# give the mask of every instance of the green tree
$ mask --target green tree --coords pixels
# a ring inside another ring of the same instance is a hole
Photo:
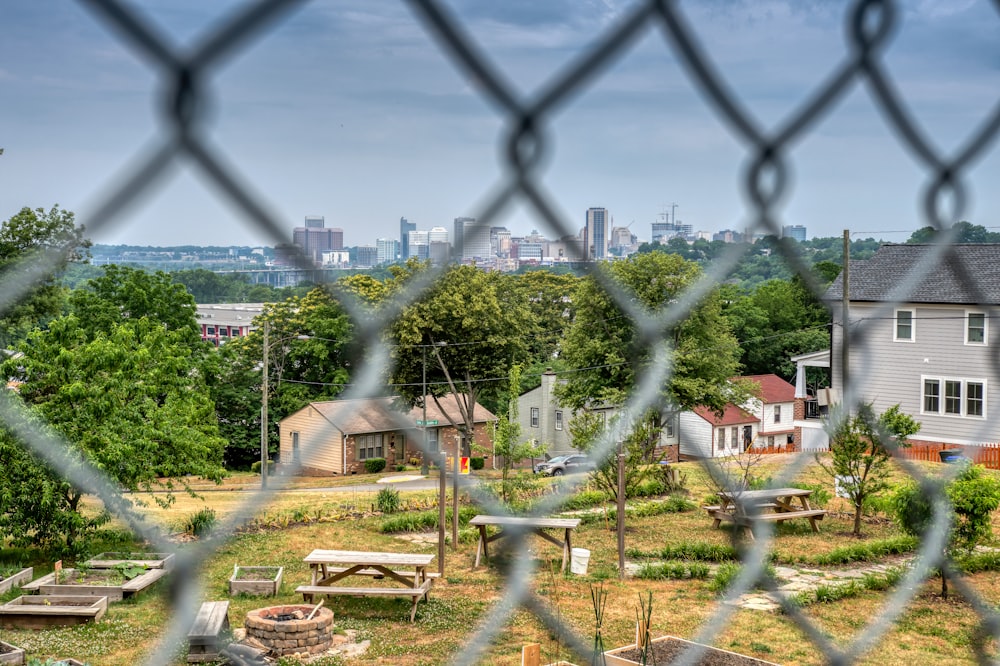
[[[513,362],[524,357],[526,348],[524,332],[530,316],[522,303],[504,298],[502,288],[506,284],[499,273],[486,272],[471,266],[455,266],[450,268],[416,301],[404,309],[388,330],[394,363],[392,382],[405,403],[411,406],[423,404],[423,374],[426,367],[428,398],[439,404],[443,395],[451,394],[462,420],[452,424],[462,436],[462,455],[471,455],[470,437],[474,430],[473,409],[480,398],[491,398],[494,405],[500,389],[495,378],[506,377]]]
[[[105,267],[103,275],[91,280],[83,287],[73,291],[69,299],[72,310],[78,317],[79,322],[93,334],[100,332],[108,334],[117,326],[127,321],[145,318],[158,322],[169,331],[176,332],[179,340],[192,347],[201,344],[200,328],[197,323],[195,300],[183,285],[175,282],[169,274],[159,271],[152,273],[130,267],[111,264]]]
[[[49,210],[24,208],[0,225],[0,282],[18,281],[27,276],[41,259],[56,257],[53,271],[46,277],[30,276],[32,287],[7,306],[0,317],[0,344],[5,348],[22,339],[37,326],[60,314],[64,304],[66,291],[55,278],[69,263],[86,259],[90,241],[84,238],[84,228],[76,226],[73,213],[54,206]]]
[[[640,376],[654,363],[654,349],[636,328],[633,322],[594,277],[583,279],[573,298],[576,304],[576,316],[561,345],[561,358],[576,370],[558,390],[561,402],[575,410],[603,404],[621,405],[634,389]],[[677,409],[688,409],[702,405],[721,413],[728,402],[742,403],[753,394],[752,387],[728,380],[739,374],[740,349],[729,322],[723,315],[719,291],[712,291],[679,324],[661,333],[670,343],[669,360],[674,372],[661,388],[661,401],[666,407],[653,417],[662,425]],[[675,255],[653,251],[602,267],[616,286],[627,293],[630,300],[653,312],[681,297],[685,289],[701,275],[700,267]]]
[[[87,461],[127,490],[152,489],[164,477],[182,477],[189,474],[220,480],[224,440],[218,434],[213,405],[204,382],[182,333],[165,329],[161,323],[149,318],[130,320],[91,337],[74,314],[53,321],[47,330],[34,332],[19,348],[21,355],[3,362],[2,371],[19,382],[18,393],[25,406],[65,440],[71,455]],[[0,481],[0,527],[17,543],[49,543],[62,534],[67,548],[72,549],[83,532],[97,524],[78,515],[84,488],[61,478],[34,454],[23,449],[15,457],[23,467],[13,480],[5,474]],[[8,430],[3,437],[5,453],[15,452],[17,444]]]
[[[826,462],[817,452],[816,459],[820,466],[834,479],[839,479],[855,509],[853,533],[860,537],[862,511],[865,501],[888,489],[891,470],[891,447],[909,446],[905,439],[919,431],[921,425],[911,417],[902,412],[898,404],[891,407],[877,417],[870,402],[859,406],[856,415],[838,419],[831,414],[832,432],[830,438],[830,459]]]
[[[602,453],[597,453],[607,428],[613,429],[621,415],[612,417],[611,421],[606,423],[606,415],[591,411],[580,411],[569,421],[569,430],[574,447],[590,456],[596,465],[591,477],[594,483],[616,501],[618,497],[618,467],[616,446]],[[636,426],[622,439],[621,448],[624,455],[624,487],[626,499],[635,496],[637,489],[652,473],[660,459],[650,459],[649,443],[659,432],[659,425],[654,418],[640,419]]]
[[[260,458],[260,424],[262,391],[263,327],[266,320],[269,330],[269,376],[268,451],[276,451],[278,446],[277,422],[313,401],[334,399],[342,393],[351,376],[353,324],[341,305],[323,289],[317,287],[301,298],[293,297],[279,303],[267,304],[263,313],[254,319],[254,329],[245,337],[232,340],[219,348],[218,361],[212,369],[211,386],[222,434],[227,439],[226,464],[231,468],[244,469]]]
[[[941,496],[942,489],[948,506],[949,532],[944,548],[943,557],[950,558],[957,552],[971,553],[978,545],[992,536],[992,515],[1000,505],[1000,481],[984,473],[981,467],[969,463],[943,489],[939,486],[929,489],[911,483],[899,489],[893,497],[892,504],[897,522],[903,530],[912,535],[924,538],[931,528],[934,516],[931,497]],[[942,586],[942,597],[946,599],[948,595],[946,567],[942,565],[939,569]]]
[[[499,415],[494,427],[493,439],[494,455],[501,457],[501,495],[504,503],[509,503],[511,498],[510,476],[513,468],[525,459],[541,456],[545,448],[545,444],[531,440],[521,441],[521,431],[518,415],[518,401],[517,390],[521,382],[520,376],[521,372],[520,366],[515,365],[510,368],[509,377],[510,395],[507,412]]]

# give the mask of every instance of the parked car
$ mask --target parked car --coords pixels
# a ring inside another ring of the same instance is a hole
[[[568,474],[589,472],[595,469],[595,463],[583,454],[571,454],[556,457],[535,466],[534,473],[555,476],[559,476],[564,474]]]

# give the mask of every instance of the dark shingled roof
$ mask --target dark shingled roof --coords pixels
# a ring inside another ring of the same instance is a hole
[[[898,301],[916,303],[985,304],[1000,304],[1000,244],[954,245],[929,266],[918,269],[920,277],[907,294],[896,294]],[[880,302],[892,300],[894,292],[916,266],[921,265],[924,257],[932,254],[936,246],[923,244],[903,245],[886,244],[880,247],[870,260],[850,260],[850,300]],[[842,273],[828,289],[824,298],[828,300],[841,300],[843,291]]]

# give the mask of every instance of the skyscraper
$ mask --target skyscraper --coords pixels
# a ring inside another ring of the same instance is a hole
[[[400,257],[404,260],[411,256],[409,248],[409,232],[416,230],[416,223],[409,222],[405,217],[400,217],[400,236],[399,240],[400,250]]]
[[[800,242],[805,242],[807,239],[807,228],[802,225],[790,225],[782,227],[782,236],[793,239]]]
[[[477,259],[487,259],[492,257],[490,238],[490,228],[484,225],[478,225],[475,218],[460,217],[454,219],[454,249],[456,260],[463,261],[471,261]]]
[[[612,219],[609,211],[605,208],[592,207],[587,210],[584,245],[587,260],[603,259],[607,257],[608,239]]]
[[[343,250],[343,228],[325,228],[325,220],[323,216],[306,216],[304,226],[293,228],[293,244],[297,245],[313,262],[318,264],[322,262],[322,256],[324,252]]]
[[[380,238],[376,240],[376,247],[377,263],[381,265],[396,262],[399,256],[400,243],[397,239],[390,239]]]

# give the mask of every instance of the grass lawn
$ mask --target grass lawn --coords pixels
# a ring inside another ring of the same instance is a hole
[[[489,645],[470,645],[473,632],[503,597],[503,582],[494,565],[472,570],[476,543],[466,542],[447,552],[445,578],[436,582],[428,604],[420,603],[415,624],[410,624],[408,600],[332,597],[325,604],[334,610],[337,628],[358,630],[372,642],[368,653],[349,664],[435,665],[445,663],[461,649],[482,649],[480,663],[519,665],[522,644],[541,642],[544,664],[562,659],[584,663],[589,655],[573,656],[534,615],[523,609],[515,611]],[[232,597],[229,618],[240,627],[247,611],[261,606],[302,601],[291,591],[309,581],[309,570],[301,559],[314,548],[436,553],[436,545],[418,545],[378,530],[383,517],[369,514],[373,493],[346,494],[289,490],[258,510],[262,529],[240,534],[221,545],[201,571],[206,599],[228,599],[227,580],[235,565],[284,565],[283,594],[275,599]],[[652,634],[693,638],[721,607],[719,595],[710,589],[711,579],[654,581],[634,579],[618,581],[614,527],[600,520],[583,524],[574,532],[574,546],[591,550],[588,576],[560,575],[561,552],[546,541],[536,540],[531,549],[538,566],[531,584],[542,603],[573,627],[587,645],[593,638],[592,584],[603,583],[608,595],[603,634],[607,648],[633,642],[639,594],[653,593]],[[1,639],[28,649],[32,655],[73,656],[95,665],[122,666],[142,663],[171,617],[164,585],[126,602],[110,605],[106,618],[96,625],[38,632],[3,629]],[[892,629],[862,660],[862,664],[974,664],[973,646],[978,617],[967,602],[957,597],[941,601],[937,579],[925,584]],[[828,661],[786,614],[736,609],[723,621],[714,645],[782,664],[822,664]],[[701,509],[629,519],[625,546],[647,552],[682,543],[732,544],[731,529],[713,529],[711,520]],[[812,533],[805,520],[781,524],[772,550],[782,562],[807,562],[834,549],[859,543],[851,534],[852,516],[841,500],[832,500],[819,534]],[[844,646],[882,613],[888,592],[865,592],[839,601],[807,605],[802,610],[834,645]],[[180,496],[175,507],[166,511],[151,505],[147,510],[152,519],[172,527],[193,511],[209,506],[222,516],[235,508],[243,492],[205,492],[201,500]],[[968,578],[990,606],[1000,603],[1000,572],[983,572]],[[691,500],[699,504],[711,490],[699,468],[686,462]],[[863,542],[899,535],[888,519],[867,520]],[[800,480],[832,486],[815,465],[810,465]],[[403,495],[415,506],[433,507],[433,493]],[[366,477],[352,477],[351,482],[365,482]]]

